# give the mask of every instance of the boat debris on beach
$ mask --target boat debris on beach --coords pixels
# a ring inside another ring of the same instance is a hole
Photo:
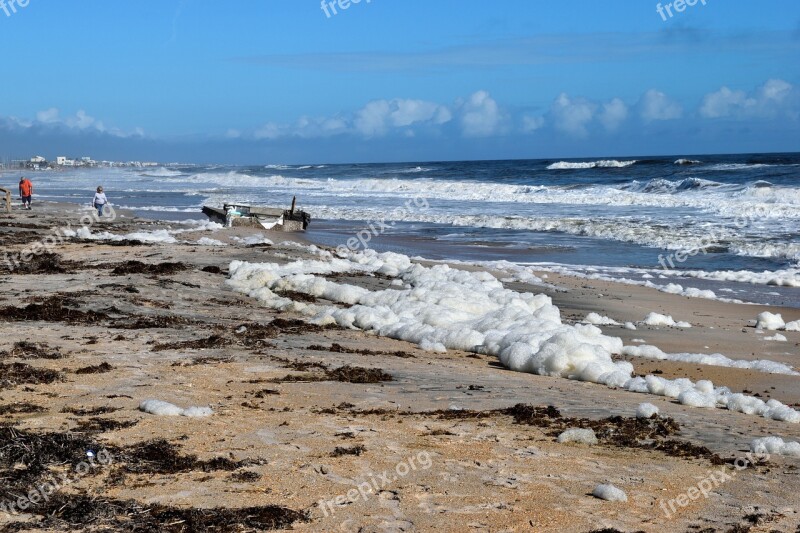
[[[289,232],[305,231],[310,223],[311,217],[307,212],[296,209],[296,198],[294,198],[290,209],[286,210],[278,208],[258,207],[241,204],[224,204],[222,208],[203,206],[202,211],[211,221],[223,224],[227,227],[260,227],[270,230]]]

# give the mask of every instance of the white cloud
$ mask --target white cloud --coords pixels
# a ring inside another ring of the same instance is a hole
[[[468,100],[462,104],[461,109],[462,113],[461,120],[462,132],[464,136],[471,137],[487,137],[499,132],[502,125],[503,117],[497,102],[490,95],[487,91],[480,90],[470,96]]]
[[[545,125],[545,121],[544,117],[540,116],[523,116],[523,120],[522,128],[523,132],[532,132],[543,127]]]
[[[427,124],[440,125],[450,121],[452,117],[450,110],[445,107],[435,103],[427,101],[410,99],[374,100],[356,113],[353,128],[363,135],[369,137],[385,135],[391,128],[401,128]],[[415,134],[412,129],[404,132],[406,136]]]
[[[551,106],[550,111],[555,127],[562,132],[579,137],[585,137],[588,133],[587,127],[592,120],[597,106],[593,103],[583,98],[571,98],[565,93],[561,93],[556,99]]]
[[[44,123],[51,123],[59,121],[59,110],[54,107],[37,113],[37,121]]]
[[[777,79],[770,79],[749,95],[742,91],[734,91],[725,86],[714,92],[705,95],[699,111],[701,116],[705,118],[715,118],[734,117],[741,118],[764,117],[771,117],[783,111],[790,115],[797,115],[793,107],[797,102],[797,92],[791,84],[783,80]]]
[[[620,98],[615,98],[602,105],[602,110],[598,118],[604,128],[608,131],[616,131],[619,127],[628,117],[628,107]]]
[[[683,113],[683,109],[681,105],[670,98],[662,92],[652,89],[646,92],[641,98],[638,104],[641,118],[647,122],[659,120],[671,120],[680,118]]]
[[[21,126],[27,128],[37,124],[52,127],[64,127],[71,130],[82,131],[94,131],[107,134],[118,137],[144,136],[144,131],[139,127],[135,128],[132,132],[127,132],[115,127],[107,128],[103,122],[91,116],[84,110],[78,110],[75,115],[62,117],[59,108],[52,107],[48,109],[37,112],[35,122],[25,122],[17,120],[17,123]]]

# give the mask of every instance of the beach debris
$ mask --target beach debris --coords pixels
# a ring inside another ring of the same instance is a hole
[[[223,224],[227,227],[254,227],[277,231],[291,232],[304,231],[310,223],[311,217],[307,212],[296,209],[296,197],[294,197],[290,209],[286,210],[279,208],[256,207],[242,204],[224,204],[222,208],[207,206],[203,206],[202,211],[210,220],[216,223]]]
[[[636,410],[636,417],[642,419],[649,419],[659,414],[659,408],[651,403],[640,403]]]
[[[627,502],[628,500],[626,493],[620,489],[611,484],[598,484],[592,492],[592,495],[602,500],[616,502]]]
[[[598,440],[593,429],[589,429],[571,428],[561,433],[557,438],[557,442],[562,443],[576,443],[590,445],[597,445]]]
[[[181,416],[197,418],[210,416],[214,413],[210,407],[191,407],[184,409],[170,403],[160,400],[150,399],[152,400],[146,400],[140,403],[139,410],[151,414],[158,416]]]
[[[800,442],[785,441],[781,437],[770,436],[769,437],[759,438],[753,440],[750,445],[750,451],[759,454],[771,454],[788,456],[800,458]]]

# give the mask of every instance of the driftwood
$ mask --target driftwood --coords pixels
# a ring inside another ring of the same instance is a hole
[[[11,214],[11,193],[8,189],[2,188],[0,188],[0,193],[4,193],[5,195],[6,212]]]

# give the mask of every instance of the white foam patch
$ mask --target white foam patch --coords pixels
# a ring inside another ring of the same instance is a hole
[[[785,441],[781,437],[772,436],[755,439],[751,442],[750,447],[751,452],[759,454],[770,454],[796,457],[800,458],[800,442]]]
[[[755,370],[766,373],[792,375],[800,375],[793,367],[777,362],[769,360],[735,360],[718,353],[712,354],[700,354],[688,353],[668,354],[654,346],[646,345],[638,346],[625,346],[622,351],[623,355],[653,359],[675,361],[714,366]]]
[[[787,338],[785,336],[778,333],[776,333],[773,335],[768,337],[764,337],[763,340],[767,341],[786,342],[787,342]]]
[[[218,240],[206,237],[202,237],[196,241],[196,245],[213,246],[228,246],[228,244]]]
[[[427,267],[414,263],[405,255],[368,250],[360,253],[347,252],[335,257],[326,252],[317,254],[318,259],[298,260],[287,264],[231,262],[228,283],[233,289],[253,297],[269,308],[305,314],[316,324],[332,324],[374,332],[379,335],[411,342],[432,349],[442,348],[477,352],[495,356],[508,368],[517,371],[591,382],[631,391],[678,398],[682,392],[693,390],[713,396],[718,407],[743,412],[742,404],[728,388],[701,381],[696,384],[687,379],[667,380],[657,376],[633,377],[633,365],[626,361],[615,361],[611,356],[623,352],[622,339],[603,335],[601,329],[589,324],[563,325],[559,311],[547,295],[515,292],[487,272],[458,270],[443,264]],[[375,291],[327,280],[324,276],[333,273],[379,274],[404,281],[404,286]],[[767,402],[746,396],[751,414],[782,421],[800,422],[800,413],[774,400]],[[349,306],[314,304],[293,301],[273,291],[295,291]],[[686,396],[687,404],[695,403],[693,396]]]
[[[650,419],[654,415],[659,415],[659,408],[651,403],[641,403],[637,408],[636,413],[636,417],[642,419]]]
[[[672,317],[672,316],[660,314],[652,311],[643,321],[643,324],[654,326],[663,326],[685,328],[691,328],[692,326],[687,322],[676,322]]]
[[[590,445],[596,445],[598,442],[595,432],[591,429],[572,428],[566,430],[559,435],[556,442],[563,443],[576,443]]]
[[[593,496],[603,500],[615,502],[627,502],[628,500],[626,493],[622,490],[610,484],[600,484],[595,487],[592,493]]]
[[[785,324],[784,330],[787,331],[800,332],[800,320],[796,320],[796,321],[789,322]]]
[[[247,245],[261,245],[259,244],[274,245],[273,241],[263,236],[264,235],[256,234],[242,238],[236,236],[230,237],[235,241],[242,244]]]
[[[636,160],[623,161],[611,160],[599,160],[601,161],[585,162],[573,162],[561,161],[548,165],[546,170],[565,170],[580,169],[603,168],[622,168],[627,167],[636,163]]]
[[[618,322],[608,317],[599,315],[598,313],[592,312],[585,317],[584,322],[595,325],[619,325]]]
[[[781,315],[782,314],[774,314],[766,311],[759,314],[756,320],[756,329],[779,330],[785,327],[785,323]]]
[[[212,409],[208,407],[191,407],[184,409],[165,401],[152,399],[141,402],[139,409],[144,412],[158,416],[181,416],[198,418],[211,416],[213,413]]]

